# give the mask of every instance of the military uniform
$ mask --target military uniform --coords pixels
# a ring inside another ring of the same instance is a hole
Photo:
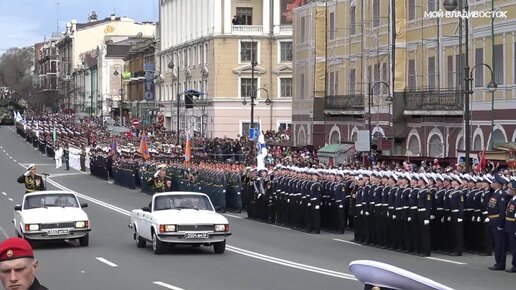
[[[496,190],[490,198],[488,204],[488,214],[489,226],[493,237],[495,252],[495,265],[488,268],[492,270],[505,270],[506,262],[506,235],[504,230],[505,222],[505,216],[507,204],[507,197],[505,192],[501,188],[502,184],[507,183],[500,176],[496,175],[494,182],[499,183],[500,189]]]
[[[17,179],[17,182],[24,185],[26,189],[26,193],[30,193],[36,191],[42,191],[46,190],[46,188],[42,177],[36,174],[33,175],[30,173],[31,169],[35,169],[35,165],[31,165],[28,167],[28,171]]]
[[[512,258],[511,263],[512,267],[507,271],[512,273],[516,273],[516,195],[513,195],[511,199],[510,199],[506,208],[505,219],[505,227],[510,245]],[[512,182],[512,190],[516,191],[516,182],[514,179]]]

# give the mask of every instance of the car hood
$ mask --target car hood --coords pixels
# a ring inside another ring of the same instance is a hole
[[[212,211],[195,210],[191,209],[186,209],[176,210],[172,209],[170,210],[155,211],[153,214],[154,221],[158,223],[165,224],[163,223],[172,224],[227,224],[228,222],[226,218],[220,214]]]
[[[20,213],[25,223],[52,223],[66,221],[81,221],[88,220],[87,214],[80,208],[72,208],[52,207],[47,208],[39,208],[24,210]]]

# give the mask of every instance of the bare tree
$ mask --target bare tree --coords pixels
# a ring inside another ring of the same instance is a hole
[[[33,74],[32,70],[34,65],[34,47],[26,47],[24,48],[12,48],[7,50],[4,54],[0,56],[0,85],[14,89],[17,95],[25,98],[29,96],[33,86]]]

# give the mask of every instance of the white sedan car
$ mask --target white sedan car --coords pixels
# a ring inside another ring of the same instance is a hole
[[[22,205],[15,205],[14,219],[13,222],[18,236],[31,241],[66,240],[77,239],[80,246],[88,246],[89,242],[89,234],[91,227],[88,217],[82,208],[87,207],[86,203],[80,204],[77,196],[73,193],[65,191],[39,191],[25,194]]]
[[[160,254],[164,252],[167,244],[178,244],[198,246],[202,245],[209,246],[213,245],[215,253],[221,254],[225,251],[226,241],[226,237],[231,236],[228,220],[220,214],[216,213],[212,204],[208,196],[202,193],[188,192],[165,192],[154,195],[151,203],[151,207],[144,207],[141,209],[136,209],[131,212],[131,222],[129,226],[134,232],[133,238],[136,242],[137,247],[141,248],[145,247],[147,241],[151,242],[154,254]]]

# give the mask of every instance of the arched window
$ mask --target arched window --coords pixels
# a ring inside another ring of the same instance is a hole
[[[340,135],[338,131],[336,130],[335,130],[331,133],[330,140],[330,144],[340,144]]]
[[[297,141],[297,145],[300,146],[305,146],[306,144],[306,134],[303,128],[304,127],[300,127],[299,131],[298,132]]]
[[[498,143],[506,142],[506,140],[502,131],[498,129],[496,129],[493,133],[492,138],[492,142],[493,146],[497,144]]]
[[[382,133],[378,131],[376,131],[373,135],[373,140],[376,140],[383,139],[383,137],[384,137]]]
[[[408,145],[408,150],[409,150],[408,154],[414,156],[416,156],[420,154],[420,144],[418,138],[414,135],[413,135],[409,138]]]
[[[439,135],[435,134],[431,136],[429,140],[429,150],[428,155],[431,157],[444,157],[443,150],[444,148],[443,143]]]
[[[465,148],[464,142],[464,138],[461,136],[458,142],[457,147],[456,149],[459,150],[464,150]]]
[[[351,137],[351,141],[354,142],[358,141],[357,140],[357,133],[355,132],[353,133],[352,133]]]
[[[474,139],[473,146],[473,150],[476,151],[480,151],[484,148],[481,147],[483,147],[481,137],[480,135],[476,135]]]

